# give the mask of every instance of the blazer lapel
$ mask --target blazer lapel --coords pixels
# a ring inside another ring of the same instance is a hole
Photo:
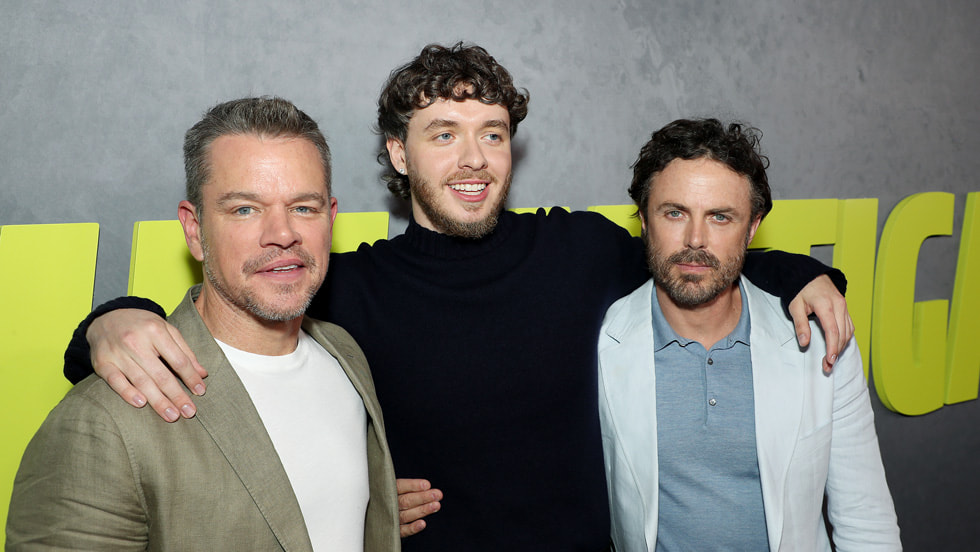
[[[341,328],[332,324],[317,321],[307,318],[304,322],[304,329],[330,354],[337,360],[361,398],[368,418],[367,455],[370,483],[370,498],[365,520],[365,551],[386,550],[397,550],[400,546],[397,498],[395,475],[386,438],[381,408],[376,396],[375,387],[365,358],[353,338]]]
[[[635,485],[640,497],[639,503],[645,511],[641,514],[644,524],[644,532],[648,545],[656,542],[659,477],[656,409],[651,407],[656,401],[656,388],[654,364],[654,345],[652,341],[651,300],[654,287],[651,280],[630,295],[610,317],[605,326],[605,334],[613,341],[600,350],[602,361],[601,377],[607,405],[616,434],[617,443],[635,478]]]
[[[751,325],[751,352],[755,409],[757,450],[767,528],[771,550],[778,550],[783,532],[786,480],[802,417],[802,375],[791,359],[798,350],[794,326],[786,318],[776,298],[772,300],[744,277],[741,282],[745,288],[749,306]]]
[[[284,550],[312,550],[306,525],[291,485],[264,425],[242,383],[205,326],[192,302],[198,291],[195,285],[169,319],[180,331],[200,362],[209,372],[207,394],[195,399],[198,409],[197,418],[222,452],[250,494]]]

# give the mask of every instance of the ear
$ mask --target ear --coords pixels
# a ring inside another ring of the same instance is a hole
[[[178,218],[182,226],[187,246],[193,257],[199,261],[203,261],[203,249],[201,244],[200,227],[200,223],[195,205],[186,200],[182,200],[178,206]]]
[[[637,214],[640,220],[641,224],[641,229],[644,235],[646,234],[647,230],[645,215],[642,211],[638,209]]]
[[[404,143],[398,138],[391,137],[386,139],[386,148],[388,152],[390,161],[395,170],[403,175],[407,166]]]
[[[762,216],[758,214],[751,223],[748,234],[748,239],[746,244],[751,243],[762,220]]]
[[[329,206],[331,228],[332,228],[336,218],[338,211],[338,202],[336,197],[330,196],[330,208]]]

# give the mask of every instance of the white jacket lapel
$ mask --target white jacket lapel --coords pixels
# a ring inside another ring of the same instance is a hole
[[[786,317],[777,298],[766,294],[743,277],[741,282],[745,289],[751,320],[751,351],[755,408],[757,450],[770,548],[778,551],[783,532],[786,480],[800,426],[803,407],[802,394],[803,381],[801,372],[787,352],[796,354],[797,346],[794,325]]]
[[[649,282],[618,304],[607,315],[605,336],[600,345],[600,387],[608,413],[607,427],[613,432],[619,458],[626,466],[634,481],[633,489],[639,493],[638,502],[644,511],[619,512],[637,520],[634,526],[642,520],[644,536],[648,546],[656,542],[658,494],[657,422],[655,408],[650,408],[656,397],[654,362],[654,348],[652,340],[651,304],[653,285]]]

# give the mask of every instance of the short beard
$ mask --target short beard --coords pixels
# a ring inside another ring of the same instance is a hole
[[[744,264],[746,249],[744,248],[727,262],[723,263],[715,256],[703,250],[684,249],[665,257],[663,253],[651,243],[650,238],[645,238],[647,245],[647,255],[648,265],[656,285],[665,291],[672,302],[683,308],[693,308],[709,303],[736,282]],[[671,269],[678,263],[692,263],[708,266],[714,269],[713,273],[708,275],[679,274],[675,275]]]
[[[207,279],[211,286],[224,300],[238,308],[247,311],[261,321],[270,322],[284,322],[296,319],[304,315],[320,286],[316,284],[309,286],[304,292],[297,289],[298,284],[283,284],[277,290],[278,294],[284,296],[306,293],[302,305],[294,308],[281,307],[277,305],[264,305],[260,303],[253,292],[246,288],[231,290],[218,278],[211,265],[211,251],[209,242],[202,231],[201,240],[203,256],[203,268]],[[242,273],[247,275],[285,253],[285,250],[278,250],[247,261],[242,268]],[[316,271],[316,260],[303,249],[295,249],[291,252],[299,257],[308,270]]]
[[[508,194],[513,174],[508,174],[503,184],[502,192],[496,205],[491,206],[490,212],[481,220],[466,222],[455,219],[438,205],[438,193],[442,186],[448,186],[448,182],[474,176],[492,181],[489,185],[500,185],[484,171],[479,171],[472,173],[455,174],[445,179],[440,184],[440,188],[433,189],[430,183],[409,165],[408,174],[412,196],[433,225],[440,233],[450,236],[467,239],[479,239],[485,237],[494,231]]]

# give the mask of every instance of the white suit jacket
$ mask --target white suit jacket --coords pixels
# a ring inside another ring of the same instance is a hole
[[[839,358],[831,376],[823,375],[821,360],[826,349],[820,329],[811,322],[812,338],[808,350],[800,351],[792,322],[785,317],[778,298],[765,293],[742,277],[751,319],[751,346],[757,451],[770,550],[831,550],[822,515],[822,500],[827,492],[828,514],[837,551],[901,550],[897,520],[881,462],[870,401],[859,352],[853,339]],[[609,488],[613,538],[618,552],[651,551],[656,547],[658,523],[658,456],[655,379],[651,303],[654,287],[652,280],[609,307],[599,337],[599,402],[607,480]]]

